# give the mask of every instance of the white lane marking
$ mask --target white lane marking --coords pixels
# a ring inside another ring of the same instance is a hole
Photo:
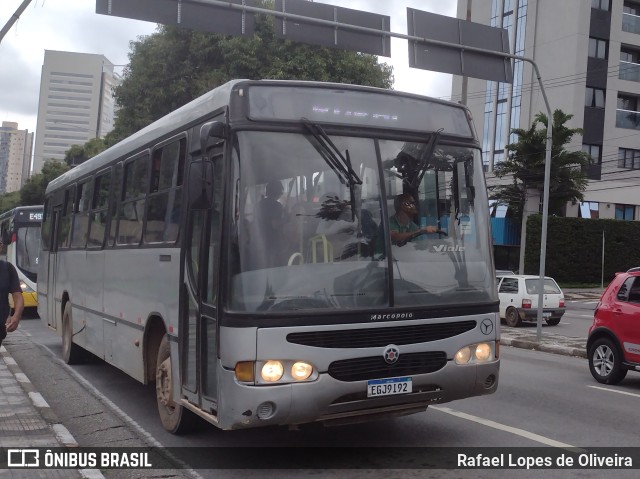
[[[599,390],[616,393],[640,398],[640,394],[632,393],[625,391],[614,389],[604,388],[606,387],[593,386],[589,385],[591,386],[587,386],[587,387]]]
[[[52,427],[58,440],[66,447],[78,447],[79,445],[72,435],[64,425],[60,424],[53,424]]]
[[[29,392],[28,394],[32,401],[35,407],[44,408],[48,408],[50,407],[42,395],[38,392]]]
[[[511,433],[551,447],[568,448],[576,448],[574,446],[551,439],[522,429],[501,424],[494,421],[465,413],[453,410],[447,407],[435,406],[430,406],[430,408],[464,419],[471,421],[496,429]]]

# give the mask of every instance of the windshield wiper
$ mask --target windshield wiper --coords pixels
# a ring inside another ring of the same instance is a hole
[[[418,166],[415,176],[411,185],[412,188],[415,189],[419,186],[427,170],[430,161],[437,146],[439,138],[443,130],[444,129],[439,129],[432,134],[430,141],[425,152],[421,157],[421,162]]]
[[[352,167],[349,151],[347,149],[344,156],[323,129],[318,125],[305,118],[300,118],[303,124],[317,142],[315,143],[311,142],[314,147],[325,161],[334,171],[342,183],[349,187],[352,218],[352,222],[357,216],[359,227],[358,235],[360,232],[361,224],[360,219],[360,195],[355,193],[356,187],[362,185],[362,181]]]
[[[318,143],[313,145],[327,163],[338,175],[341,181],[351,187],[358,185],[362,185],[362,181],[353,169],[348,150],[346,152],[346,157],[342,154],[322,128],[322,127],[312,122],[306,118],[300,118],[303,124]]]

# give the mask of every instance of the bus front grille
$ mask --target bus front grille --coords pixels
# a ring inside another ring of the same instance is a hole
[[[342,360],[333,362],[329,365],[328,372],[330,376],[337,380],[348,382],[383,378],[415,375],[435,372],[447,364],[446,352],[422,352],[401,354],[397,362],[391,365],[387,364],[382,356],[377,356]]]
[[[320,331],[293,333],[288,334],[286,338],[288,342],[308,346],[327,348],[352,348],[383,347],[390,344],[401,345],[435,341],[453,337],[475,329],[477,324],[475,320],[404,326],[370,328],[346,330]]]

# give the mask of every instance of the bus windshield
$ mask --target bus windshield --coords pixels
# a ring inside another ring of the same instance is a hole
[[[38,265],[38,257],[40,249],[41,233],[40,225],[35,225],[23,226],[17,229],[16,250],[16,266],[28,276],[32,280],[36,282]]]
[[[423,143],[379,138],[327,135],[324,141],[310,129],[304,134],[247,131],[237,133],[232,162],[233,183],[229,264],[229,310],[244,312],[281,312],[302,310],[363,309],[394,307],[439,307],[492,301],[494,285],[489,267],[491,260],[486,193],[483,188],[475,189],[474,184],[483,184],[480,152],[473,148],[449,145],[428,136]],[[413,232],[409,241],[393,241],[389,232],[398,229]],[[409,217],[399,214],[402,202],[413,203]]]

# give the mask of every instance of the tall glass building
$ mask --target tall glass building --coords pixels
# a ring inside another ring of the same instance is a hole
[[[583,204],[566,204],[566,216],[590,218],[640,219],[640,0],[458,0],[458,18],[465,19],[470,8],[472,21],[508,29],[512,53],[534,60],[538,66],[552,110],[559,109],[574,116],[567,126],[583,129],[583,136],[576,135],[567,149],[587,151],[595,162],[586,172],[589,180]],[[546,110],[537,79],[529,62],[514,61],[514,79],[512,85],[469,78],[466,99],[462,98],[462,77],[453,77],[452,97],[453,101],[465,101],[471,110],[482,142],[485,168],[490,186],[500,181],[492,173],[495,166],[505,159],[505,146],[517,139],[510,131],[514,128],[529,128],[536,114]],[[532,198],[527,210],[536,212],[539,199]]]

